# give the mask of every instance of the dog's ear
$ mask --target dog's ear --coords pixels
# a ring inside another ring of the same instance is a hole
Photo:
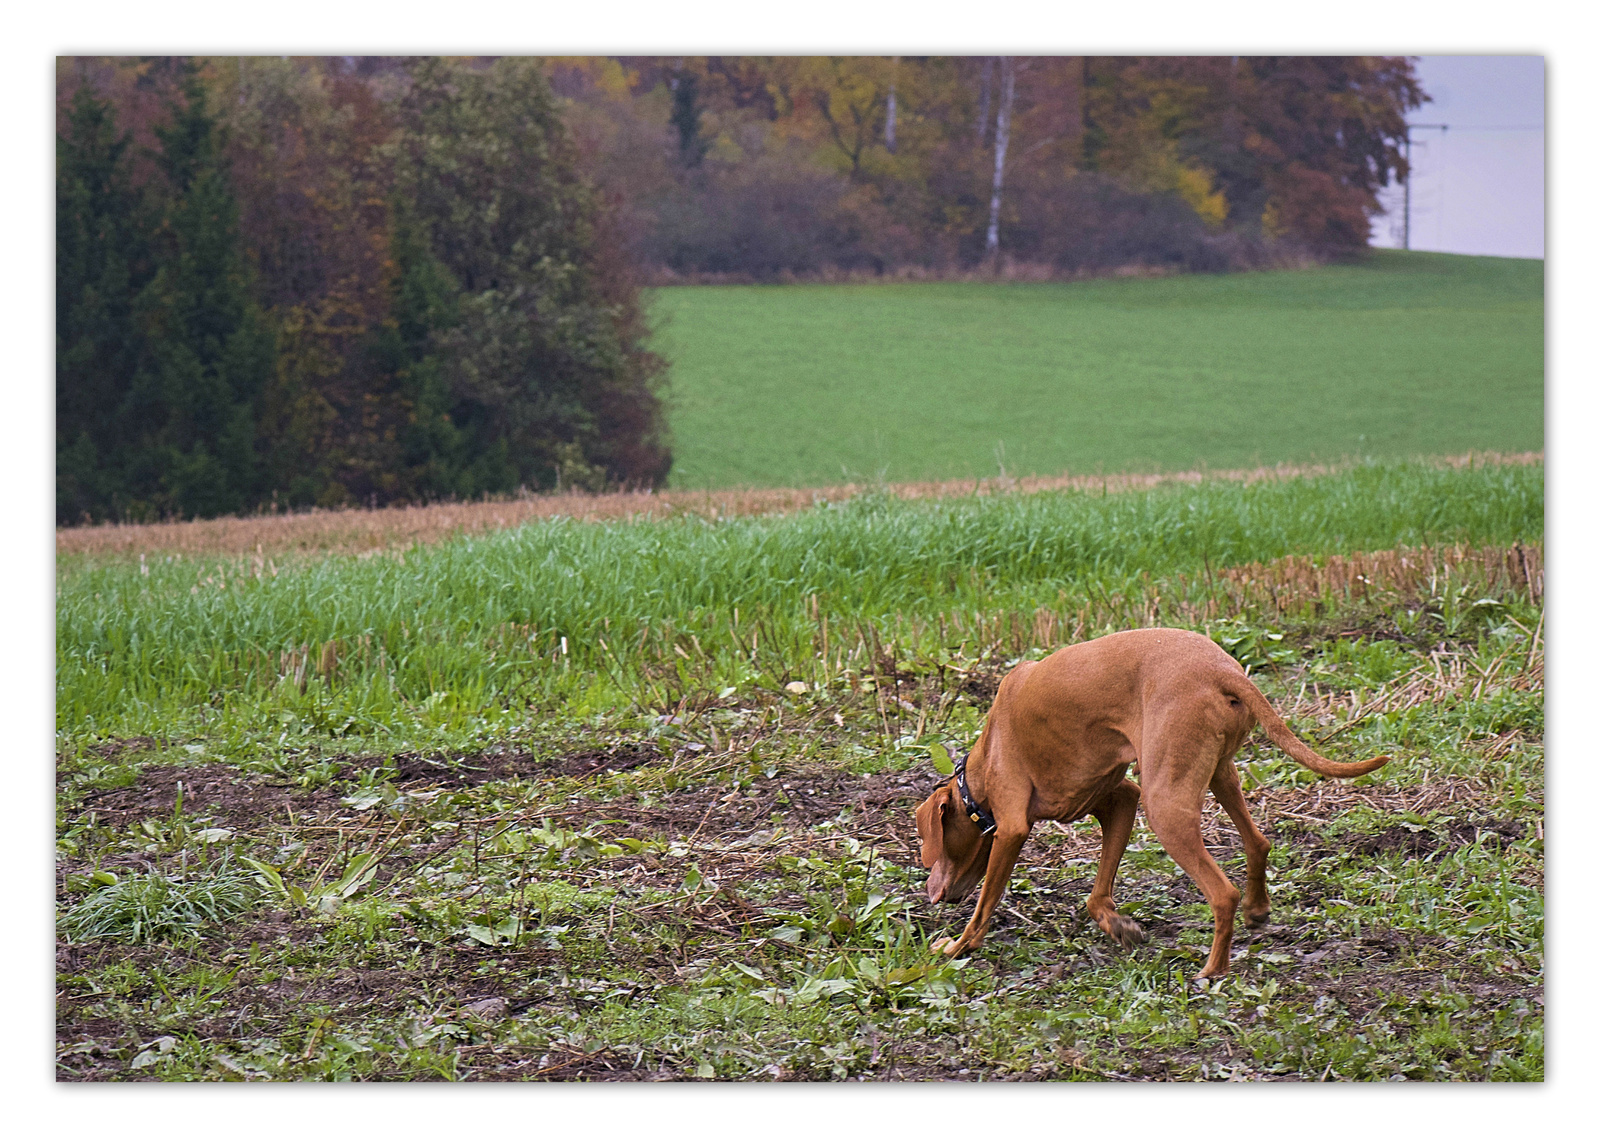
[[[948,787],[941,787],[918,808],[916,816],[921,846],[921,859],[923,867],[931,869],[945,856],[944,845],[944,829],[945,817],[950,809]]]

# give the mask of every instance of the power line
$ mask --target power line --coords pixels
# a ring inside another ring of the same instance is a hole
[[[1408,123],[1404,146],[1404,154],[1407,166],[1407,173],[1404,188],[1403,248],[1410,250],[1411,216],[1411,130],[1437,130],[1441,132],[1441,137],[1451,129],[1459,131],[1484,132],[1544,131],[1544,124],[1532,124],[1451,126],[1445,123]]]
[[[1404,145],[1404,155],[1407,168],[1404,193],[1403,249],[1410,250],[1411,214],[1411,183],[1412,179],[1411,156],[1411,131],[1418,129],[1438,129],[1442,135],[1450,129],[1448,124],[1415,123],[1408,124]]]
[[[1475,125],[1467,126],[1455,125],[1448,128],[1460,131],[1542,131],[1546,128],[1544,124],[1515,124],[1513,125]],[[1435,126],[1435,124],[1407,124],[1413,128],[1426,128]],[[1445,129],[1444,124],[1438,124],[1438,129]]]

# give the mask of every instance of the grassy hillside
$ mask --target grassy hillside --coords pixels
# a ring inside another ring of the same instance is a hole
[[[816,485],[881,476],[894,481],[1007,474],[1243,467],[1260,463],[1539,449],[1543,446],[1543,263],[1377,250],[1364,265],[1224,276],[1045,284],[922,283],[668,288],[656,292],[657,347],[673,360],[674,487]]]

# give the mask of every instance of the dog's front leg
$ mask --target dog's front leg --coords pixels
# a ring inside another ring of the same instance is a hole
[[[1126,948],[1145,943],[1146,935],[1138,923],[1116,911],[1113,893],[1117,871],[1135,822],[1141,794],[1138,784],[1125,780],[1089,810],[1102,826],[1102,851],[1096,879],[1086,906],[1090,916],[1104,932]]]
[[[1008,830],[1002,826],[995,835],[977,905],[971,919],[959,938],[953,939],[945,937],[935,941],[932,947],[952,958],[979,947],[982,943],[990,920],[1006,888],[1009,878],[1028,835],[1028,829]]]

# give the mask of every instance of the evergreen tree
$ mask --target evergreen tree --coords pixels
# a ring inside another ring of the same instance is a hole
[[[698,101],[698,82],[694,71],[683,70],[672,80],[673,102],[670,120],[679,135],[679,160],[685,167],[692,168],[701,165],[710,143],[700,133],[701,108]]]
[[[471,437],[451,421],[451,397],[437,338],[455,324],[460,290],[450,273],[431,252],[425,231],[405,202],[397,197],[391,204],[390,255],[395,268],[390,287],[390,316],[374,337],[370,352],[376,374],[393,377],[406,413],[406,424],[400,435],[400,484],[406,496],[427,500],[471,495],[470,482],[463,474],[471,465]]]
[[[128,158],[129,136],[118,133],[114,110],[84,85],[75,92],[65,130],[57,145],[56,447],[57,459],[57,517],[62,523],[115,515],[122,488],[116,458],[122,439],[117,411],[129,387],[137,361],[138,340],[133,309],[134,295],[149,283],[149,220],[131,183]]]
[[[165,178],[165,210],[155,244],[156,274],[135,303],[143,335],[141,358],[119,416],[128,442],[125,470],[130,513],[205,516],[240,511],[256,504],[264,493],[256,427],[258,400],[274,368],[274,337],[250,290],[250,278],[238,227],[238,210],[223,161],[216,120],[210,112],[197,67],[191,61],[184,66],[180,99],[173,104],[171,124],[155,129],[160,145],[156,160]]]

